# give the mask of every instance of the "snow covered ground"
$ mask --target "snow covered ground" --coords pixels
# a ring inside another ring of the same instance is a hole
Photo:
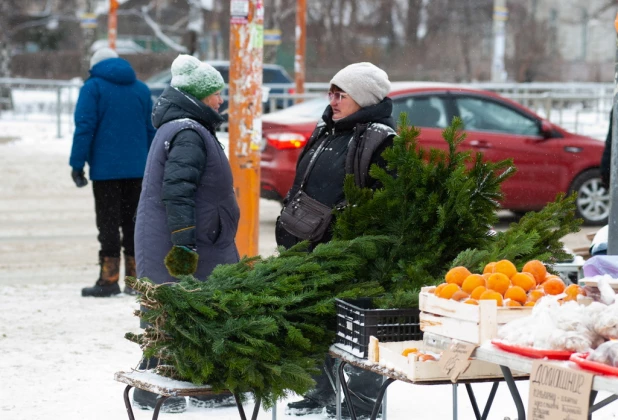
[[[61,138],[57,138],[54,117],[30,113],[0,116],[0,420],[75,419],[103,420],[127,418],[122,398],[124,385],[114,381],[113,373],[134,368],[140,357],[140,349],[123,338],[126,331],[138,332],[138,319],[131,314],[138,306],[133,297],[123,295],[108,299],[81,298],[79,289],[93,284],[98,273],[96,232],[91,187],[77,189],[71,181],[68,163],[71,141],[69,121],[65,121]],[[414,419],[447,419],[452,417],[452,389],[450,385],[416,386],[397,382],[389,387],[387,417],[393,420]],[[274,251],[274,222],[279,210],[278,204],[262,200],[260,204],[260,254],[267,255]],[[235,408],[205,410],[190,407],[185,414],[160,414],[160,419],[211,419],[230,420],[240,418]],[[489,419],[516,418],[516,411],[505,385],[500,385]],[[463,386],[459,388],[459,418],[465,420],[475,418]],[[618,407],[610,405],[595,415],[595,419],[616,419]],[[474,385],[481,408],[489,394],[490,384]],[[297,418],[285,415],[285,400],[276,407],[277,418]],[[526,404],[528,387],[526,382],[519,382],[518,387]],[[153,412],[136,411],[136,419],[150,419]],[[325,414],[301,417],[307,420],[325,419]],[[597,137],[603,138],[607,125],[597,129]],[[271,412],[260,413],[260,419],[271,419]]]

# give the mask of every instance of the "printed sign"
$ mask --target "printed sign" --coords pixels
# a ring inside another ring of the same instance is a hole
[[[555,363],[536,360],[533,364],[530,378],[528,416],[530,420],[588,420],[589,401],[593,378],[593,374],[586,372],[561,367]]]
[[[476,348],[478,346],[466,342],[454,341],[446,351],[444,351],[439,361],[439,365],[443,373],[450,377],[451,381],[455,383],[460,375],[466,371],[470,364],[469,358]]]
[[[231,0],[230,9],[230,14],[231,18],[230,22],[233,24],[245,24],[248,22],[249,10],[249,0]]]

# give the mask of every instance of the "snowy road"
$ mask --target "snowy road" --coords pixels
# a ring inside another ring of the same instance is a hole
[[[70,138],[55,139],[54,126],[47,123],[0,120],[0,151],[0,308],[0,420],[77,419],[100,420],[127,418],[122,399],[123,385],[112,380],[114,372],[134,368],[140,356],[139,348],[122,337],[126,331],[138,332],[138,320],[131,314],[138,306],[132,297],[123,296],[107,299],[81,298],[80,289],[93,283],[98,273],[96,232],[91,188],[76,189],[71,180],[68,162]],[[395,383],[388,389],[388,417],[393,420],[416,419],[451,419],[451,386],[423,386]],[[260,254],[267,255],[274,251],[274,220],[279,211],[278,204],[262,200],[260,204]],[[191,408],[183,415],[161,414],[160,419],[208,419],[234,420],[239,418],[235,408],[208,410]],[[489,419],[515,418],[515,409],[505,386],[500,385]],[[466,420],[474,418],[464,388],[459,388],[459,419]],[[489,383],[475,386],[479,403],[483,406],[490,389]],[[618,408],[610,406],[595,414],[595,419],[613,419]],[[278,418],[298,419],[285,415],[283,402],[277,409]],[[137,419],[151,418],[153,412],[136,412]],[[527,402],[527,383],[519,383],[519,389]],[[324,415],[310,415],[301,420],[325,419]],[[261,413],[260,419],[271,419],[271,413]],[[571,239],[582,243],[582,234]]]

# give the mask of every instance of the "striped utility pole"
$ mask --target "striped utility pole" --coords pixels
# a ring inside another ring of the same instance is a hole
[[[493,28],[494,46],[491,73],[491,82],[502,82],[506,81],[505,59],[506,37],[505,30],[508,17],[508,10],[506,6],[506,0],[494,0],[493,21]]]
[[[618,51],[618,13],[614,21],[615,29],[617,34],[616,39],[615,64],[614,81],[615,86],[613,103],[612,122],[612,136],[611,141],[612,145],[611,154],[610,177],[610,209],[608,227],[608,244],[607,255],[618,255],[618,139],[617,141],[618,133]]]
[[[302,94],[304,93],[306,53],[306,0],[297,0],[296,20],[295,37],[296,48],[295,59],[295,93]],[[300,99],[295,102],[301,102]]]
[[[264,15],[263,0],[231,0],[229,98],[229,155],[234,181],[234,187],[240,208],[241,217],[235,243],[241,256],[253,256],[258,255],[260,179],[260,148],[262,133],[262,81],[263,59],[263,20]]]
[[[117,0],[110,0],[108,19],[108,40],[110,49],[116,50],[117,28],[117,14],[118,4]]]

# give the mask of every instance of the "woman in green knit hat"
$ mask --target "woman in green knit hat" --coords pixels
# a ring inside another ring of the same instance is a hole
[[[216,130],[224,120],[217,111],[222,103],[221,92],[225,85],[221,74],[211,66],[189,55],[179,55],[171,65],[172,83],[160,96],[153,111],[152,120],[157,132],[149,152],[137,214],[135,233],[135,252],[138,278],[146,277],[158,284],[177,281],[176,276],[191,274],[204,282],[217,264],[239,262],[235,239],[240,214],[233,188],[232,172],[223,148],[216,136]],[[153,407],[156,402],[156,394],[136,389],[133,398],[135,404],[146,408]],[[190,401],[196,405],[210,406],[226,402],[235,403],[230,395],[214,395],[206,400],[191,397]],[[185,411],[185,398],[169,398],[163,405],[163,411]],[[153,368],[156,361],[144,360],[140,367],[144,369]]]

